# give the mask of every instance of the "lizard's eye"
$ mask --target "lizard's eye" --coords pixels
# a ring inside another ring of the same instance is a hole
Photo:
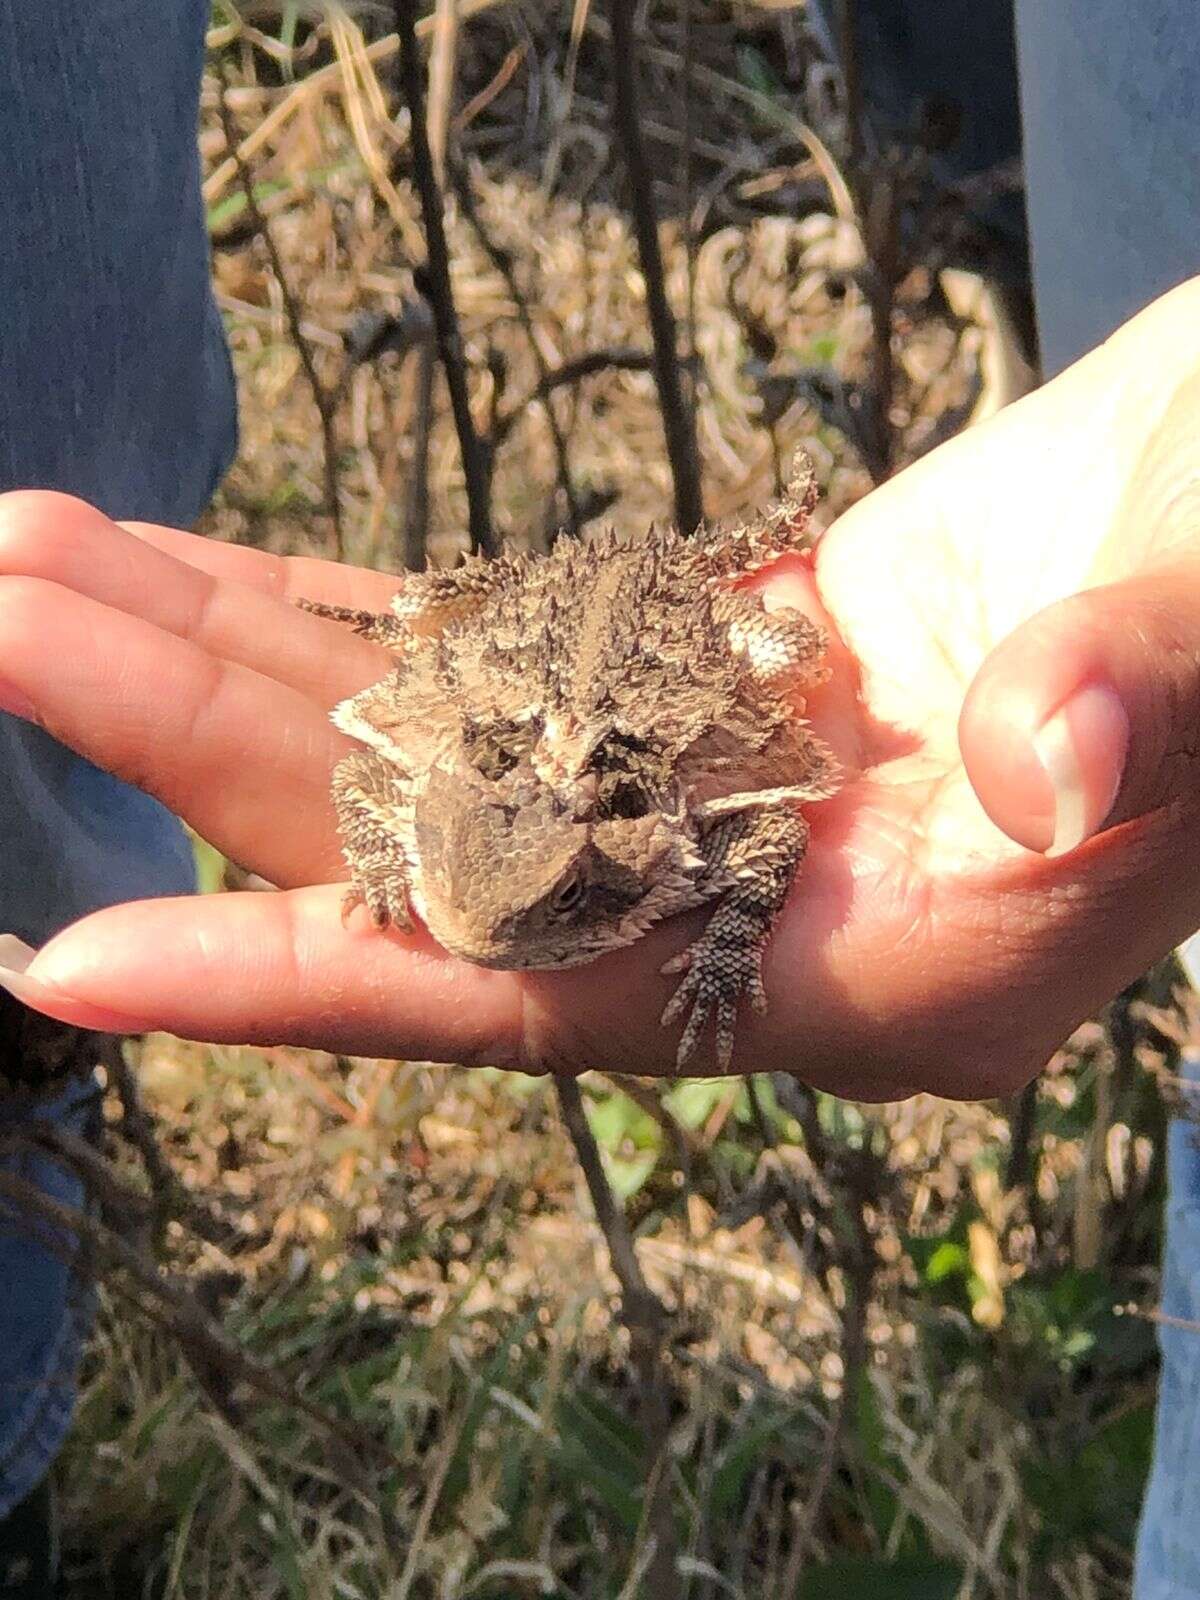
[[[463,738],[467,757],[478,772],[490,781],[497,782],[514,769],[532,746],[533,738],[530,726],[507,722],[484,726],[469,722],[463,727]]]
[[[552,892],[549,898],[549,907],[555,914],[565,914],[575,909],[583,898],[585,885],[582,873],[575,871],[564,877]]]

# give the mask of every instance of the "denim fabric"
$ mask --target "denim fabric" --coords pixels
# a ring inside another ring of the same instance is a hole
[[[1200,271],[1200,18],[1193,0],[1016,0],[1032,256],[1043,358],[1051,373],[1094,346],[1160,293]],[[1134,1589],[1135,1600],[1200,1600],[1200,1334],[1163,1327],[1154,1463],[1140,1529]],[[1162,1299],[1167,1312],[1200,1321],[1200,1158],[1194,1125],[1182,1120],[1173,1125]]]
[[[197,154],[197,105],[209,0],[0,0],[0,488],[47,487],[78,494],[112,515],[188,525],[203,508],[234,450],[236,414],[231,368],[211,293]],[[122,899],[192,890],[195,872],[184,831],[159,805],[74,757],[37,729],[0,714],[0,927],[36,942],[85,912]],[[69,1424],[80,1337],[87,1321],[87,1300],[58,1251],[47,1248],[27,1221],[0,1210],[0,1516],[37,1484]],[[84,1129],[96,1091],[85,1083],[38,1109],[0,1101],[0,1131],[37,1114]],[[41,1157],[20,1168],[66,1204],[80,1202],[79,1185]]]
[[[1070,364],[1170,286],[1200,272],[1200,13],[1195,0],[1014,0],[1027,208],[1042,360],[1048,375]],[[1004,13],[1014,14],[1010,0],[858,0],[864,90],[884,127],[913,120],[907,108],[925,97],[956,97],[966,109],[961,141],[947,152],[948,176],[976,170],[1011,141],[1012,51]],[[1134,1600],[1200,1600],[1200,1333],[1164,1327],[1154,1466],[1140,1532]],[[1195,1124],[1179,1120],[1172,1128],[1163,1299],[1167,1312],[1200,1322],[1200,1152]],[[1184,953],[1200,989],[1200,935]]]
[[[1200,1053],[1185,1062],[1185,1074],[1196,1086],[1185,1099],[1189,1114],[1172,1120],[1169,1139],[1169,1193],[1161,1307],[1168,1316],[1192,1323],[1189,1327],[1163,1325],[1158,1332],[1162,1363],[1159,1389],[1154,1461],[1142,1515],[1134,1593],[1137,1600],[1187,1600],[1200,1595],[1200,1335],[1195,1328],[1200,1319],[1200,1142]],[[1193,983],[1200,975],[1191,961]]]
[[[857,50],[864,108],[871,133],[882,142],[912,142],[922,123],[936,123],[942,135],[930,164],[935,177],[947,184],[988,173],[1021,157],[1021,132],[1012,0],[858,0],[855,9]],[[977,204],[973,215],[993,236],[986,266],[990,275],[1017,284],[1029,278],[1024,197],[1010,192],[991,195]],[[827,50],[836,56],[836,0],[813,0],[810,15]]]
[[[1200,270],[1200,13],[1194,0],[1017,0],[1018,44],[1032,258],[1044,363],[1048,373],[1056,372],[1102,340],[1152,299]]]

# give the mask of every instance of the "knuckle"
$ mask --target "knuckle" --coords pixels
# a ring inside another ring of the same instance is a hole
[[[19,490],[0,495],[0,570],[8,572],[54,572],[64,552],[77,547],[85,530],[102,519],[101,514],[85,502],[69,495],[43,490]]]

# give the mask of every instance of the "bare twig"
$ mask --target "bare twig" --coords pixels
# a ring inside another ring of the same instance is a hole
[[[291,338],[301,363],[320,420],[323,452],[324,491],[327,512],[333,525],[336,555],[340,560],[344,554],[339,494],[338,451],[334,394],[321,383],[310,344],[304,333],[302,314],[296,294],[284,269],[282,258],[256,196],[252,174],[242,155],[228,102],[228,76],[223,60],[217,56],[218,106],[225,138],[245,199],[248,216],[267,253],[278,286]]]
[[[404,566],[409,570],[422,571],[427,563],[429,512],[429,454],[434,416],[434,383],[438,353],[433,339],[422,343],[416,354],[414,425],[412,467],[407,485],[404,525]],[[458,38],[458,0],[438,0],[432,17],[433,31],[429,60],[429,90],[426,128],[435,179],[440,187],[444,185]]]
[[[646,1524],[656,1544],[645,1573],[646,1591],[659,1600],[674,1600],[682,1593],[677,1568],[677,1542],[669,1492],[668,1455],[670,1407],[662,1354],[669,1321],[668,1311],[644,1279],[624,1213],[618,1207],[603,1170],[599,1149],[589,1124],[577,1079],[564,1077],[555,1081],[563,1120],[581,1166],[598,1223],[606,1241],[613,1269],[621,1286],[621,1316],[630,1338],[632,1364],[638,1377],[640,1422],[645,1444],[646,1486]]]
[[[463,465],[471,546],[477,552],[495,556],[498,548],[490,516],[490,469],[487,449],[476,431],[470,409],[466,361],[452,289],[441,191],[437,178],[427,130],[422,63],[416,35],[416,0],[393,0],[400,45],[400,83],[409,114],[413,177],[420,197],[428,257],[417,283],[429,301],[434,320],[438,352],[447,381]]]
[[[154,1207],[150,1199],[121,1182],[116,1170],[91,1140],[63,1126],[47,1121],[33,1120],[16,1124],[0,1133],[0,1155],[7,1158],[35,1150],[53,1157],[58,1164],[74,1173],[85,1187],[91,1199],[110,1222],[136,1235],[142,1232],[151,1221]]]
[[[898,440],[890,419],[895,387],[895,364],[892,346],[896,290],[903,273],[900,240],[905,175],[899,157],[871,172],[861,174],[854,186],[859,207],[865,259],[858,278],[870,312],[872,336],[868,357],[870,377],[861,397],[871,410],[859,420],[866,464],[877,482],[892,472]]]
[[[694,32],[692,21],[692,0],[680,0],[677,27],[679,54],[682,68],[681,113],[682,152],[680,174],[680,220],[683,231],[687,281],[685,325],[685,354],[689,361],[694,357],[696,346],[696,256],[693,211],[693,145],[694,137],[693,112]],[[694,390],[689,390],[689,402],[694,410],[695,402]]]
[[[684,397],[677,352],[675,320],[667,296],[650,169],[643,144],[636,85],[633,0],[610,0],[614,138],[621,149],[630,198],[631,218],[637,243],[655,354],[654,368],[674,486],[676,521],[681,530],[690,534],[701,524],[704,514],[694,416]]]
[[[467,102],[465,106],[454,116],[452,125],[455,133],[460,135],[476,119],[509,84],[528,53],[527,41],[521,41],[510,50],[491,81]]]
[[[115,1036],[102,1041],[100,1052],[109,1082],[118,1097],[122,1110],[122,1118],[116,1130],[137,1152],[142,1162],[153,1199],[155,1238],[160,1243],[168,1219],[174,1218],[184,1223],[199,1237],[224,1249],[235,1243],[244,1245],[248,1242],[245,1234],[185,1187],[162,1152],[153,1120],[142,1104],[136,1078],[123,1055],[124,1041]]]
[[[1004,1184],[1009,1191],[1029,1186],[1031,1199],[1036,1192],[1033,1187],[1034,1171],[1034,1141],[1038,1092],[1038,1084],[1036,1079],[1021,1090],[1014,1099],[1008,1112],[1009,1134],[1009,1150],[1005,1165]]]
[[[433,415],[433,396],[437,357],[432,341],[425,341],[415,353],[415,409],[411,468],[406,487],[406,501],[404,517],[404,566],[411,571],[421,571],[426,567],[429,519],[429,454]]]
[[[571,475],[567,443],[553,406],[550,387],[542,388],[551,376],[551,371],[538,343],[528,302],[514,269],[511,254],[494,241],[485,227],[476,206],[468,174],[456,165],[452,171],[452,180],[460,206],[494,268],[503,278],[517,310],[517,315],[539,373],[539,391],[534,392],[543,409],[551,435],[555,455],[558,480],[566,502],[571,534],[577,534],[582,523],[581,509]],[[492,448],[494,453],[496,440],[496,427],[493,423]]]
[[[866,1317],[875,1275],[876,1253],[865,1219],[865,1207],[879,1205],[881,1172],[868,1140],[860,1151],[840,1151],[841,1161],[833,1157],[817,1121],[810,1091],[804,1090],[785,1107],[801,1121],[810,1158],[820,1160],[832,1187],[847,1192],[848,1201],[842,1223],[839,1260],[846,1274],[847,1298],[841,1321],[843,1375],[840,1393],[829,1415],[824,1442],[802,1511],[798,1515],[781,1594],[794,1594],[798,1590],[806,1557],[841,1455],[850,1405],[866,1360]],[[813,1228],[792,1174],[778,1155],[778,1140],[752,1077],[747,1080],[747,1093],[764,1146],[773,1153],[793,1237],[800,1247]],[[795,1082],[780,1074],[771,1079],[778,1089]]]
[[[853,172],[862,161],[864,138],[862,89],[858,37],[856,0],[837,0],[838,48],[844,88],[847,162]]]
[[[1200,1321],[1165,1312],[1157,1308],[1145,1308],[1138,1306],[1135,1301],[1113,1307],[1115,1315],[1131,1316],[1155,1325],[1190,1333],[1200,1334]]]
[[[648,371],[653,369],[655,358],[653,352],[613,347],[595,350],[574,358],[547,372],[529,392],[498,415],[493,426],[491,435],[494,447],[502,445],[530,405],[542,401],[557,388],[573,386],[605,370]]]
[[[625,1216],[617,1205],[604,1173],[599,1149],[587,1118],[580,1089],[575,1078],[556,1079],[556,1088],[563,1120],[579,1160],[599,1224],[607,1245],[612,1266],[620,1285],[625,1319],[643,1325],[660,1326],[666,1320],[666,1310],[645,1282]]]

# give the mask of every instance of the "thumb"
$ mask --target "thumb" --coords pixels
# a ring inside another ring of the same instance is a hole
[[[1079,593],[1044,609],[1005,638],[986,659],[968,691],[959,722],[959,743],[967,774],[987,814],[1012,839],[1032,850],[1060,856],[1104,828],[1177,803],[1200,807],[1200,563],[1189,562]]]

